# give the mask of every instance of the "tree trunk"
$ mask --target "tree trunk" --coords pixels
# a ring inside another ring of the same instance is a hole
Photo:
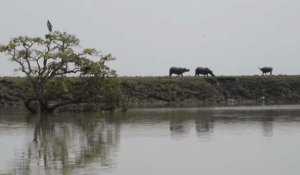
[[[25,101],[25,106],[30,112],[35,113],[53,113],[53,112],[55,108],[49,107],[47,102],[45,102],[42,100],[28,99],[30,100]]]
[[[36,104],[32,104],[33,102],[37,102],[36,101],[35,99],[30,99],[26,101],[25,102],[25,106],[29,111],[33,113],[37,113],[38,112],[38,108],[37,108]]]
[[[54,109],[50,107],[49,107],[48,103],[41,100],[39,102],[39,112],[42,113],[53,113]]]

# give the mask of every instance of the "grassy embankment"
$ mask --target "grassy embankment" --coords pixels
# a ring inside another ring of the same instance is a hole
[[[260,103],[263,101],[270,104],[279,103],[300,103],[300,76],[220,76],[218,77],[120,77],[121,88],[125,97],[126,97],[129,105],[146,105],[181,104],[185,105],[210,104],[243,103]],[[16,100],[13,95],[18,93],[19,89],[4,83],[3,80],[21,87],[24,82],[24,78],[14,77],[2,77],[0,80],[0,92],[1,102],[9,101],[9,99]]]
[[[300,103],[300,76],[221,76],[217,77],[120,77],[121,85],[124,93],[132,104],[142,104],[146,105],[151,104],[207,104],[242,103],[260,103],[264,102],[269,104],[274,103],[280,104],[287,103]]]

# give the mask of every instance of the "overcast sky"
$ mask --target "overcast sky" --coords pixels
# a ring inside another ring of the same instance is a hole
[[[193,75],[195,67],[200,66],[210,67],[216,75],[247,75],[260,74],[257,66],[272,66],[275,74],[300,74],[300,0],[294,0],[83,0],[1,0],[0,5],[0,44],[6,44],[12,38],[20,35],[43,36],[47,31],[46,22],[48,18],[52,22],[54,30],[66,31],[80,38],[82,47],[94,47],[104,52],[113,54],[118,59],[108,64],[116,70],[120,76],[160,76],[167,75],[170,67],[175,66],[187,67],[192,70],[186,75]],[[13,70],[15,65],[8,61],[7,57],[2,54],[0,64],[1,64],[0,75],[17,75]]]

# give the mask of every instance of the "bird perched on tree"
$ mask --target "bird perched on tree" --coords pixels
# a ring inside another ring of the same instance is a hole
[[[52,25],[48,19],[47,21],[47,25],[49,32],[52,32]]]

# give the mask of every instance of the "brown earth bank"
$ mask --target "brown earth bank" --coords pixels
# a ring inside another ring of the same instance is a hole
[[[212,105],[235,104],[291,104],[300,103],[300,76],[283,76],[277,75],[279,76],[230,76],[208,77],[120,77],[120,84],[125,100],[126,105],[130,107],[169,106],[185,106]],[[24,82],[24,78],[12,77],[2,77],[0,80],[0,107],[13,106],[19,106],[23,105],[22,94],[23,93],[22,82]],[[79,106],[74,105],[69,110],[76,108]]]
[[[208,77],[120,77],[123,92],[127,98],[129,106],[143,106],[168,105],[173,106],[182,105],[186,106],[189,105],[193,106],[198,105],[249,104],[291,104],[300,103],[300,76],[290,76],[281,75],[277,76],[230,76]]]

